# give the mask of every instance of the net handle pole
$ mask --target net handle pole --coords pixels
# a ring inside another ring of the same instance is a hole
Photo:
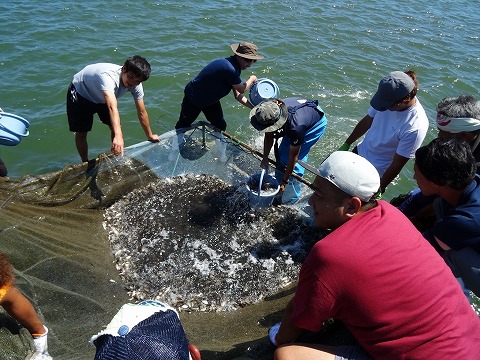
[[[235,143],[250,151],[251,152],[260,157],[263,158],[263,153],[251,147],[245,143],[239,140],[233,136],[224,131],[220,131],[223,135],[231,140]],[[308,186],[312,186],[312,183],[306,179],[294,173],[293,172],[290,176],[294,177],[297,180],[303,183]],[[268,161],[277,168],[281,168],[283,167],[274,160],[269,158],[268,157]]]

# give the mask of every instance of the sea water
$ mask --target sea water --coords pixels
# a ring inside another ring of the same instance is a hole
[[[17,0],[0,2],[0,107],[30,120],[30,136],[14,147],[0,146],[0,156],[6,163],[12,178],[52,171],[80,161],[75,147],[73,134],[69,132],[65,111],[66,90],[74,74],[88,64],[98,62],[123,63],[127,57],[137,53],[146,57],[152,65],[152,76],[144,83],[146,104],[154,132],[159,133],[172,129],[177,120],[185,84],[211,60],[231,55],[230,43],[251,40],[266,57],[241,73],[244,80],[251,74],[272,79],[279,87],[283,97],[302,95],[309,98],[318,99],[329,120],[326,134],[312,150],[310,160],[316,166],[332,151],[342,144],[355,125],[367,112],[369,101],[382,77],[392,70],[416,69],[420,84],[419,99],[427,111],[432,126],[425,142],[437,135],[434,126],[435,106],[442,98],[467,93],[478,95],[480,59],[479,47],[480,23],[475,19],[480,1],[412,1],[402,2],[385,0],[356,2],[335,0],[327,2],[295,1],[248,1],[216,0],[207,2],[189,1],[121,1],[117,0],[72,2],[56,0],[38,2]],[[248,123],[248,110],[240,105],[229,94],[222,102],[229,132],[243,141],[249,141],[259,135]],[[128,93],[118,101],[126,146],[145,140],[131,97]],[[90,154],[96,155],[110,149],[110,131],[96,119],[93,130],[89,135]],[[395,183],[387,189],[386,198],[407,190],[414,186],[410,162]]]

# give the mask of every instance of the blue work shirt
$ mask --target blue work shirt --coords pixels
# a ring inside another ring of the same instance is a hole
[[[240,77],[241,71],[235,59],[235,55],[225,58],[217,59],[208,64],[205,68],[201,70],[199,74],[186,85],[184,92],[190,101],[197,107],[202,108],[214,104],[227,95],[232,91],[232,86],[240,84],[242,81]]]
[[[441,199],[442,216],[440,218],[427,233],[427,238],[429,233],[437,238],[451,248],[455,250],[459,250],[468,246],[480,253],[480,178],[477,174],[474,179],[463,192],[457,205],[453,206]]]

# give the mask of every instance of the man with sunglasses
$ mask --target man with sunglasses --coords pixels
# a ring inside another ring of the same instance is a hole
[[[388,185],[395,179],[410,158],[414,158],[415,151],[420,147],[427,133],[429,122],[426,114],[417,97],[418,83],[415,72],[410,70],[406,72],[394,71],[380,81],[377,91],[370,101],[371,106],[367,114],[356,126],[339,150],[349,150],[353,143],[365,134],[365,138],[352,150],[364,157],[374,165],[381,177],[381,189],[383,193]]]
[[[153,141],[159,141],[158,135],[152,133],[148,114],[144,104],[144,91],[141,83],[149,78],[151,70],[150,65],[145,58],[136,55],[127,59],[123,66],[107,63],[99,63],[88,65],[74,76],[67,93],[67,113],[70,131],[75,133],[75,141],[78,152],[83,162],[88,162],[88,151],[87,134],[92,130],[94,114],[97,114],[102,122],[110,127],[112,144],[111,149],[115,155],[124,155],[124,142],[117,100],[127,92],[131,93],[134,99],[138,118],[148,140]]]
[[[314,193],[309,200],[315,225],[331,232],[315,244],[302,265],[295,294],[287,306],[281,322],[270,329],[269,338],[278,348],[275,354],[276,360],[299,359],[328,359],[335,360],[358,359],[477,359],[480,352],[480,320],[462,292],[450,269],[405,216],[387,202],[376,199],[380,186],[380,178],[374,166],[361,156],[347,151],[336,151],[323,162],[318,169],[305,164],[308,169],[317,175],[312,185]],[[324,322],[332,318],[343,323],[359,344],[354,345],[332,346],[302,342],[309,333],[321,331]]]
[[[217,59],[209,63],[206,67],[202,69],[198,75],[187,84],[184,90],[184,97],[181,106],[181,110],[178,121],[175,126],[177,130],[188,127],[195,121],[202,111],[208,121],[220,131],[225,131],[227,126],[220,101],[220,99],[232,92],[235,99],[243,105],[251,109],[253,106],[247,98],[243,95],[257,80],[256,75],[250,75],[246,81],[242,81],[240,77],[241,71],[247,69],[258,60],[265,58],[258,53],[258,48],[255,44],[247,42],[231,43],[231,48],[234,53],[231,57]],[[183,142],[183,131],[177,131],[177,136],[172,138],[172,144],[173,156],[177,152],[179,147]],[[224,146],[223,137],[219,134],[218,146],[222,147],[220,155],[224,155]]]

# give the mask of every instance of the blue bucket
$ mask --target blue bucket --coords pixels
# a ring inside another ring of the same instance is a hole
[[[259,189],[260,181],[262,174],[258,173],[253,175],[247,180],[246,187],[248,191],[250,204],[251,207],[268,207],[272,205],[273,201],[279,190],[280,186],[276,178],[270,175],[266,174],[263,176],[260,193],[259,194]]]
[[[267,78],[263,78],[258,80],[256,84],[253,84],[250,88],[249,95],[249,99],[251,103],[255,106],[264,100],[272,98],[279,98],[280,94],[279,88],[275,82]]]
[[[0,145],[12,146],[16,145],[21,142],[21,138],[29,135],[28,127],[30,126],[29,122],[25,119],[16,115],[9,113],[0,113]]]
[[[10,146],[14,146],[20,143],[21,139],[21,137],[4,130],[0,127],[0,145]]]

